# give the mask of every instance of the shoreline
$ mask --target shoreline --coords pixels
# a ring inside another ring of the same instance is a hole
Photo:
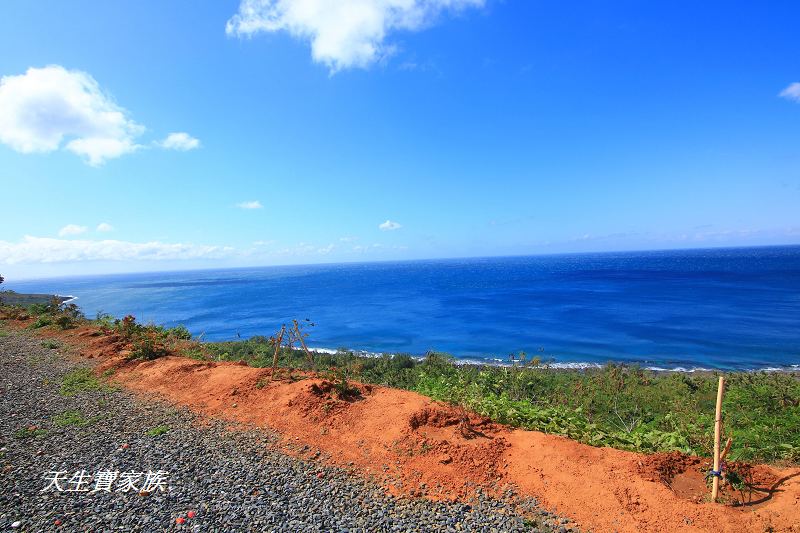
[[[609,359],[601,363],[590,361],[558,361],[542,362],[538,367],[542,369],[560,371],[580,371],[600,369],[610,364],[626,367],[639,367],[657,374],[670,373],[700,374],[705,373],[757,373],[761,372],[776,373],[800,373],[800,362],[784,366],[768,365],[750,368],[727,368],[700,366],[689,367],[684,365],[679,365],[671,368],[664,365]],[[74,295],[17,293],[13,291],[0,291],[0,301],[4,304],[28,306],[37,303],[48,303],[54,298],[58,298],[62,304],[73,304],[80,298]],[[436,353],[446,353],[454,358],[454,364],[459,366],[490,367],[513,367],[514,365],[496,357],[482,359],[471,356],[463,356],[430,350]],[[408,355],[418,361],[423,361],[427,354],[407,354],[399,352],[379,352],[349,347],[344,350],[360,357],[379,358],[387,356]],[[317,346],[309,346],[309,350],[316,353],[333,355],[339,353],[339,349]],[[229,339],[227,340],[203,340],[204,343],[213,344],[236,342],[246,342],[251,339]],[[12,296],[11,301],[4,300],[4,295]],[[203,334],[194,336],[202,340]]]
[[[643,369],[657,373],[684,373],[688,374],[701,373],[739,373],[778,372],[793,373],[800,372],[800,364],[794,364],[786,366],[769,366],[754,368],[733,369],[706,367],[698,366],[689,368],[682,366],[671,368],[654,365],[645,366],[639,363],[609,359],[606,363],[572,361],[541,363],[538,368],[547,370],[566,371],[601,369],[609,364],[627,367],[637,366]],[[484,360],[453,355],[453,363],[458,366],[491,367],[513,367],[514,365],[496,358]],[[356,356],[373,358],[390,357],[407,354],[402,354],[387,352],[374,352],[366,350],[348,348],[344,351],[352,353]],[[334,355],[343,351],[324,347],[309,347],[310,352],[323,354]],[[250,339],[239,339],[228,341],[203,341],[212,344],[232,342],[246,342]],[[417,361],[423,361],[427,355],[409,354],[408,355]]]

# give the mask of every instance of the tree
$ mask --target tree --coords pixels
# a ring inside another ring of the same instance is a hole
[[[4,279],[2,275],[0,275],[0,283],[1,285],[4,281]]]

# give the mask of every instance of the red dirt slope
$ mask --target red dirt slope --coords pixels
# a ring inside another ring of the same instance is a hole
[[[800,468],[781,470],[767,466],[754,467],[754,477],[766,491],[754,493],[745,506],[700,503],[705,493],[701,460],[676,454],[644,455],[607,448],[596,448],[556,436],[508,428],[408,391],[360,385],[358,394],[339,400],[330,383],[311,377],[297,381],[271,381],[269,370],[248,367],[241,364],[204,362],[178,357],[167,357],[149,362],[126,362],[113,338],[88,336],[91,332],[75,330],[58,336],[74,343],[85,356],[104,358],[100,370],[115,366],[114,380],[135,391],[154,393],[204,414],[270,427],[278,431],[294,451],[305,445],[322,452],[334,464],[351,465],[366,475],[375,476],[389,491],[433,498],[468,498],[477,486],[497,494],[512,486],[522,495],[535,496],[546,507],[574,520],[580,527],[597,531],[641,532],[712,531],[777,531],[800,532]],[[736,494],[726,494],[729,499],[743,499]]]

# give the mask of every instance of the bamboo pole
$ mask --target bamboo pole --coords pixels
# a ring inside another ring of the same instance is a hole
[[[720,449],[722,418],[722,404],[725,380],[723,376],[719,376],[719,380],[718,389],[716,402],[714,446],[714,457],[713,468],[714,472],[720,472]],[[712,493],[711,498],[712,502],[716,502],[718,497],[720,476],[715,474],[712,479]]]
[[[283,337],[285,332],[286,327],[284,323],[282,326],[277,339],[275,349],[273,360],[272,370],[272,374],[271,379],[274,379],[277,370],[278,364],[279,352]]]
[[[305,352],[313,370],[314,365],[314,361],[313,356],[305,344],[303,336],[296,319],[293,319],[294,327],[297,337],[300,341],[301,345]]]

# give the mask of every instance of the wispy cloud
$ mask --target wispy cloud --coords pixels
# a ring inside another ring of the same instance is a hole
[[[443,11],[457,12],[468,8],[484,6],[486,0],[245,0],[241,0],[238,12],[227,22],[226,31],[229,35],[249,36],[262,32],[286,31],[295,38],[310,41],[313,60],[325,65],[333,72],[352,67],[367,67],[390,55],[395,46],[386,43],[387,35],[395,31],[417,31],[433,24]]]
[[[404,245],[398,245],[386,246],[381,243],[374,243],[370,245],[355,245],[351,247],[351,251],[357,253],[362,254],[370,252],[379,252],[388,250],[403,251],[408,250],[408,246]]]
[[[164,139],[156,144],[165,149],[183,151],[187,151],[196,149],[200,147],[200,143],[199,139],[193,137],[187,133],[183,132],[172,132]]]
[[[206,258],[206,259],[227,257],[235,253],[235,248],[177,243],[171,244],[156,241],[141,243],[112,240],[81,240],[46,238],[26,236],[19,242],[0,241],[0,263],[10,264],[75,262],[84,261],[137,261],[176,260]]]
[[[62,237],[67,236],[78,235],[86,232],[89,229],[85,226],[82,226],[74,224],[69,224],[59,229],[58,235]]]
[[[110,232],[114,230],[114,227],[110,224],[106,222],[102,222],[96,227],[96,231],[99,232]]]
[[[305,242],[301,242],[295,245],[283,247],[266,253],[263,257],[299,257],[312,258],[321,255],[328,255],[337,250],[337,246],[332,242],[324,246],[317,245]]]
[[[402,225],[397,222],[389,220],[385,221],[378,226],[380,230],[385,231],[391,231],[396,230],[402,228]]]
[[[780,92],[779,96],[792,101],[800,102],[800,82],[792,83]]]
[[[247,210],[262,209],[263,205],[257,200],[250,201],[246,201],[236,204],[236,207]]]

